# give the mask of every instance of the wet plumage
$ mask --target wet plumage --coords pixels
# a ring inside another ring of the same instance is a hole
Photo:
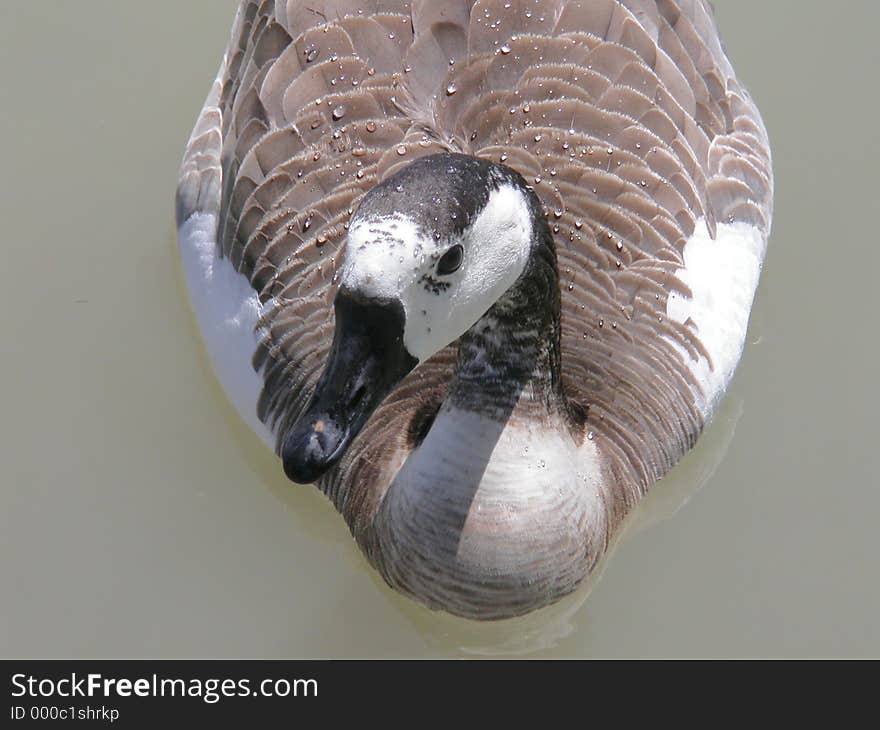
[[[577,423],[573,434],[598,452],[601,522],[602,545],[645,491],[693,445],[721,397],[738,359],[772,214],[772,177],[767,137],[757,109],[734,75],[705,1],[501,0],[473,2],[278,2],[242,2],[223,63],[185,154],[178,193],[178,223],[204,220],[220,261],[233,267],[257,298],[253,348],[246,356],[261,380],[258,402],[237,406],[263,423],[279,449],[313,393],[334,335],[334,302],[349,222],[367,192],[420,157],[452,151],[503,164],[520,173],[540,201],[555,247],[559,294],[559,386]],[[409,568],[379,524],[391,518],[383,501],[396,474],[425,437],[461,362],[456,341],[409,374],[384,400],[339,462],[318,484],[346,519],[364,553],[393,586],[433,606],[484,619],[528,611],[572,589],[596,560],[544,589],[523,587],[530,577],[499,574],[495,590],[489,565],[480,577],[485,595],[475,595],[470,577],[456,574],[455,554],[447,560],[440,593],[431,588],[430,554]],[[464,527],[451,518],[437,551],[463,549]],[[754,249],[713,264],[713,252],[743,237]],[[748,253],[748,273],[715,283],[703,271],[722,276]],[[486,530],[506,531],[503,515]],[[460,518],[480,502],[471,496]],[[437,514],[419,527],[429,534]],[[513,412],[511,419],[526,422],[527,412]],[[685,248],[696,241],[692,261]]]

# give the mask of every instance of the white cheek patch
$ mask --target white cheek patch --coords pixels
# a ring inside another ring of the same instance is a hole
[[[465,232],[463,240],[464,258],[460,269],[449,277],[436,277],[433,271],[428,272],[442,285],[449,284],[441,290],[416,283],[406,291],[403,301],[407,314],[405,344],[410,353],[420,360],[425,360],[459,337],[475,324],[518,279],[525,269],[531,251],[532,223],[529,209],[522,192],[511,186],[504,186],[492,192],[484,209]]]
[[[480,299],[482,292],[490,292],[493,302],[512,286],[524,271],[530,255],[533,226],[529,207],[522,192],[512,186],[506,185],[493,192],[487,204],[468,232],[466,248],[471,254],[467,275],[455,295],[464,302]]]
[[[364,219],[353,224],[348,234],[345,259],[341,280],[342,286],[370,297],[399,300],[403,304],[406,316],[404,344],[409,353],[420,361],[424,361],[463,334],[480,319],[499,297],[515,283],[525,269],[531,251],[532,223],[529,207],[522,192],[506,184],[491,193],[487,204],[465,232],[460,242],[464,249],[464,259],[459,270],[448,276],[438,276],[435,269],[437,256],[458,242],[426,238],[412,219],[401,213],[391,217]]]
[[[765,250],[765,239],[760,230],[746,223],[718,224],[716,239],[711,238],[704,220],[700,220],[684,251],[685,268],[678,271],[677,275],[690,289],[693,295],[690,299],[677,295],[670,295],[667,305],[667,316],[674,321],[683,323],[690,319],[695,323],[699,339],[711,358],[711,363],[704,356],[695,361],[690,359],[686,351],[674,342],[689,364],[701,391],[695,393],[703,416],[710,417],[729,383],[743,350],[750,313]]]
[[[351,227],[347,237],[345,260],[341,280],[343,286],[369,297],[399,299],[403,288],[421,275],[426,255],[425,243],[415,223],[403,214],[392,217],[368,219],[359,221]]]

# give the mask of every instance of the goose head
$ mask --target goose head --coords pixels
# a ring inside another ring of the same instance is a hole
[[[410,371],[469,330],[524,273],[538,241],[539,221],[543,221],[540,205],[522,177],[507,167],[471,157],[448,153],[418,159],[367,193],[351,220],[339,287],[334,301],[335,331],[327,362],[308,405],[282,443],[281,454],[286,475],[295,482],[311,483],[336,463],[382,401]]]

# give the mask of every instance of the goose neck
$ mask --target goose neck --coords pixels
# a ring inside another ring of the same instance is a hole
[[[539,231],[526,269],[518,280],[460,340],[457,371],[449,392],[449,398],[455,406],[463,410],[492,409],[507,414],[524,398],[554,410],[561,402],[560,335],[560,298],[555,250],[546,222],[542,219],[538,224]]]

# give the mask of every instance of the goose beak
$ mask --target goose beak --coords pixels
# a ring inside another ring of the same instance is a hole
[[[338,462],[371,415],[389,393],[419,362],[408,353],[403,342],[405,316],[402,304],[398,300],[380,301],[363,299],[349,291],[340,289],[335,300],[336,323],[333,341],[327,363],[308,405],[283,442],[281,453],[285,474],[294,482],[305,484],[312,483]]]

